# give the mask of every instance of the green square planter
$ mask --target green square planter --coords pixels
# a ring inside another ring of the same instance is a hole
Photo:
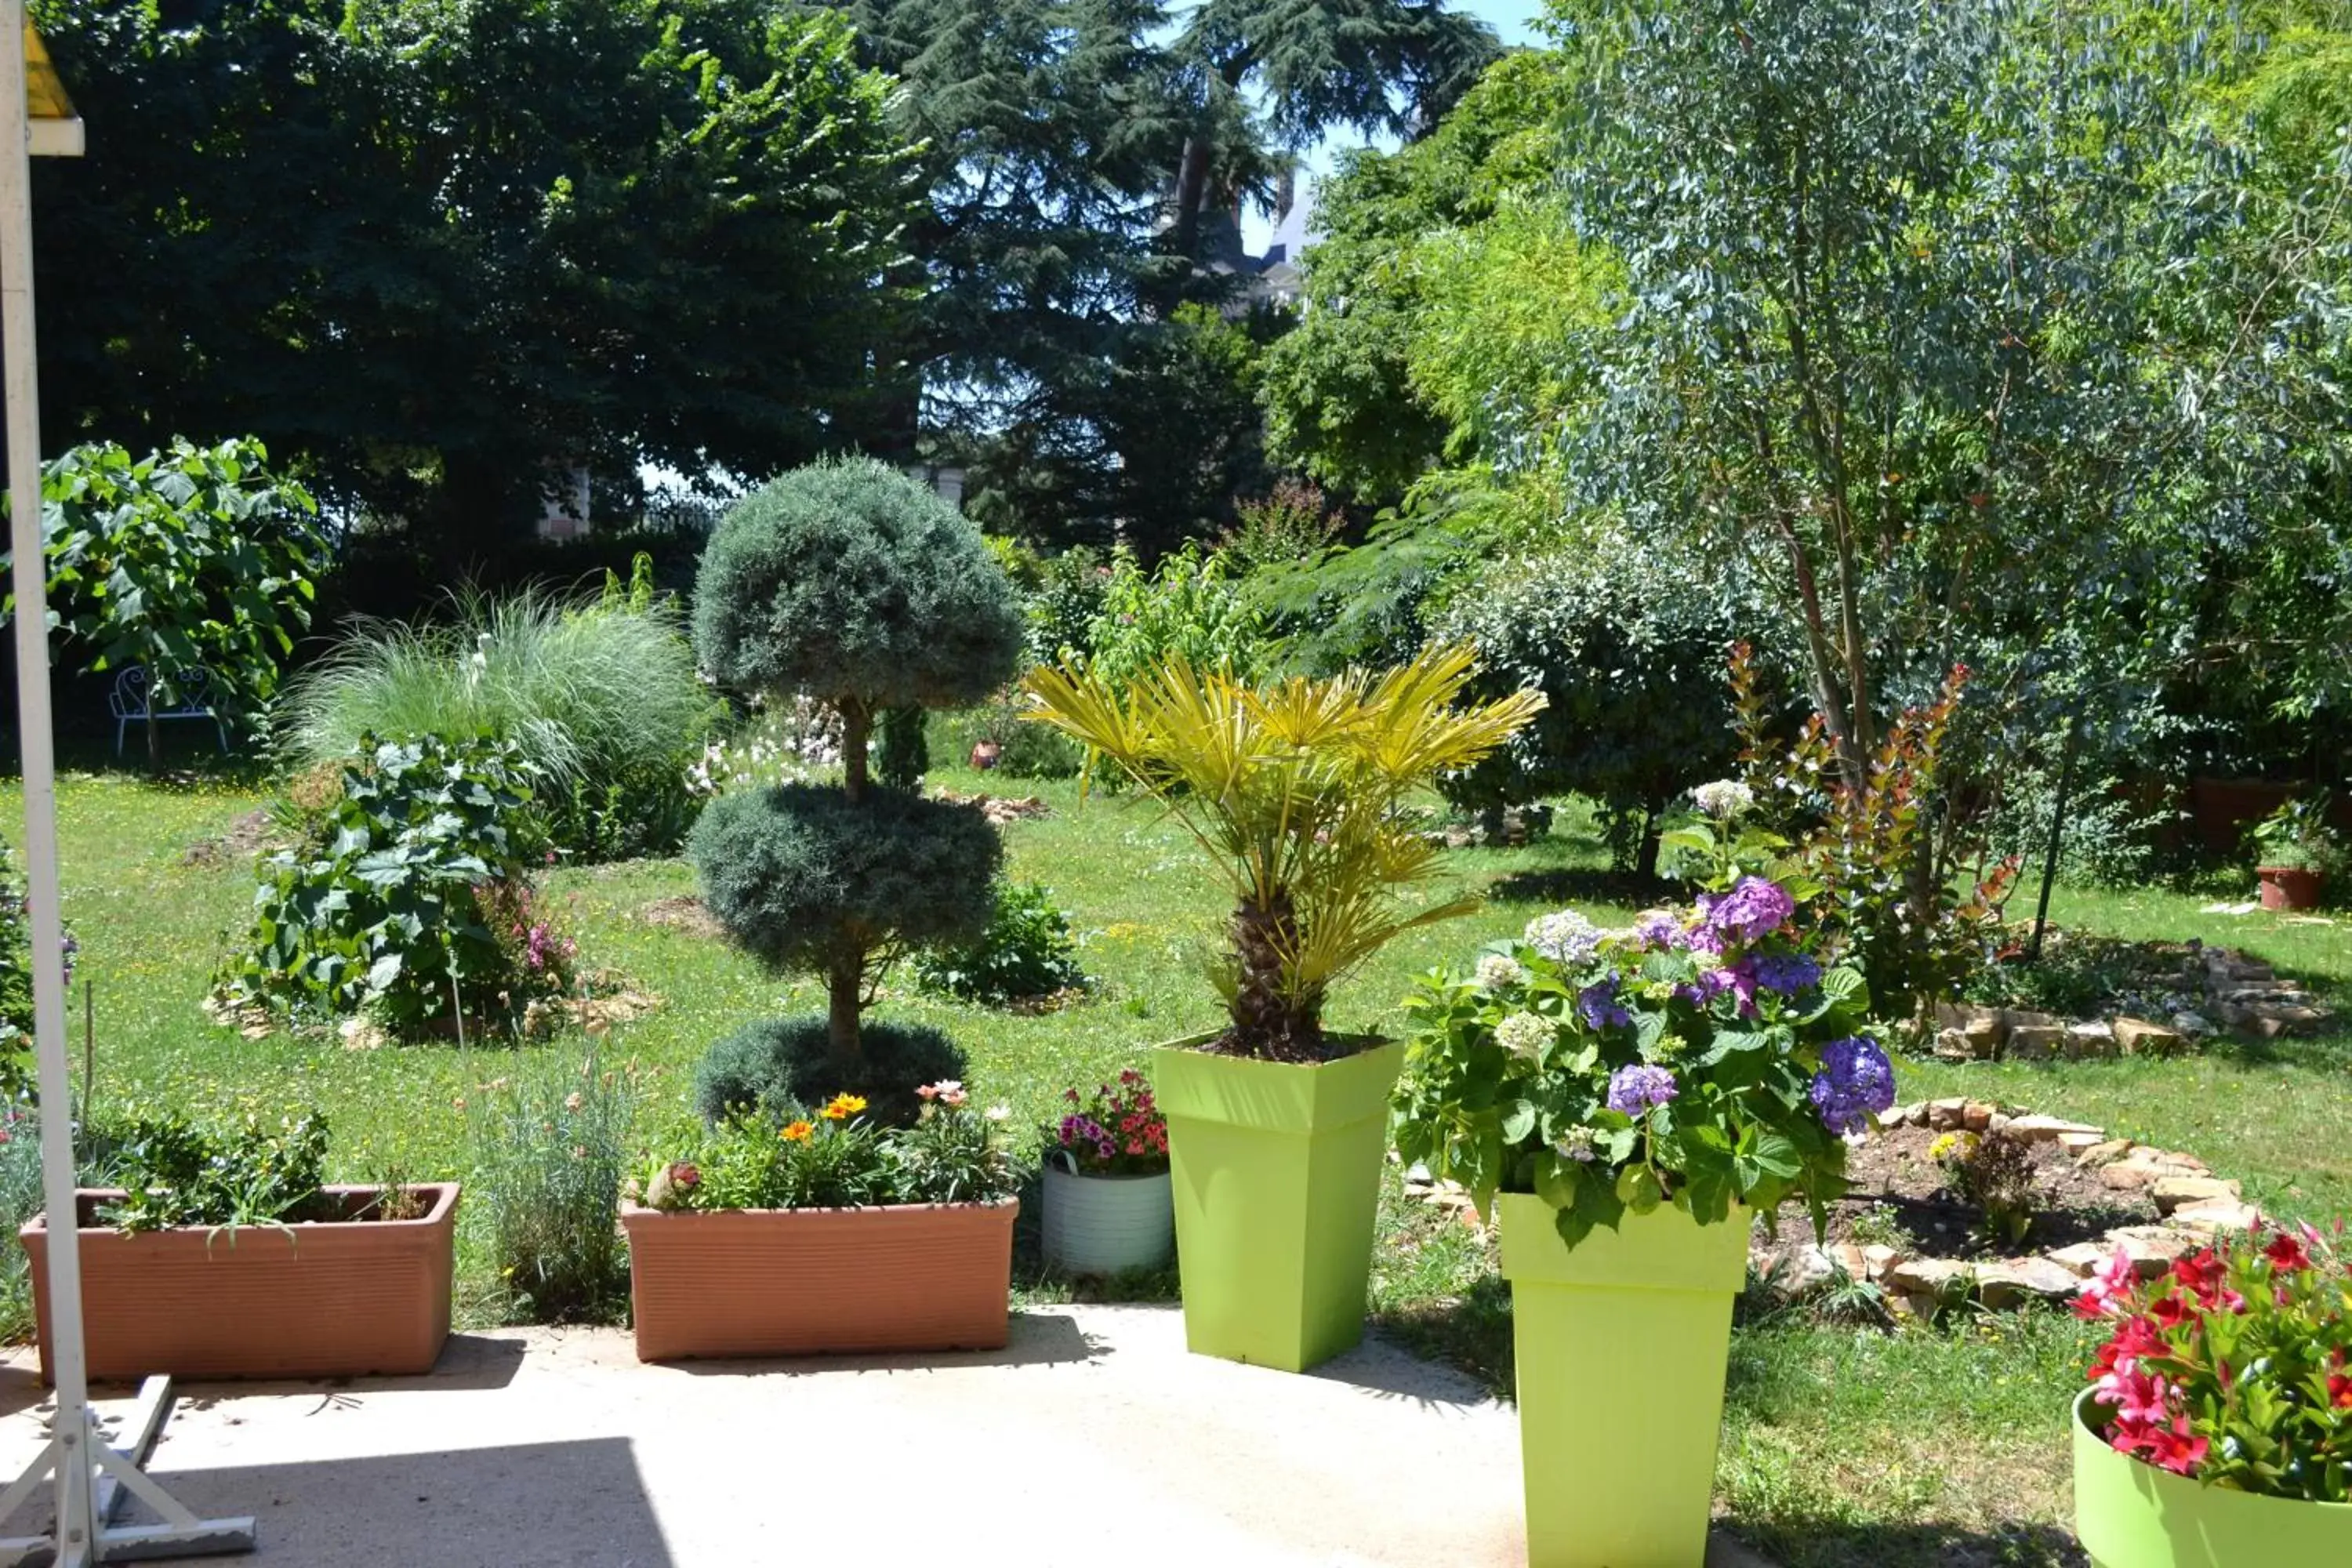
[[[1205,1054],[1185,1040],[1155,1050],[1151,1084],[1169,1122],[1176,1225],[1188,1346],[1193,1352],[1294,1372],[1302,1371],[1355,1346],[1361,1338],[1390,1094],[1402,1065],[1403,1042],[1383,1043],[1348,1058],[1318,1065],[1292,1065]]]
[[[2352,1506],[2266,1497],[2215,1487],[2168,1472],[2113,1449],[2090,1426],[2095,1390],[2086,1388],[2075,1402],[2072,1426],[2077,1539],[2095,1568],[2286,1568],[2290,1565],[2352,1564]]]
[[[1750,1215],[1737,1208],[1726,1223],[1704,1226],[1671,1205],[1593,1233],[1572,1251],[1559,1238],[1552,1208],[1531,1194],[1504,1194],[1498,1199],[1502,1272],[1511,1284],[1529,1563],[1532,1568],[1701,1568],[1706,1552],[1733,1300],[1745,1282]]]

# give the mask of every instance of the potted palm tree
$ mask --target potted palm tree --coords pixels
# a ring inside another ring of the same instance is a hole
[[[1440,648],[1380,677],[1355,670],[1327,679],[1289,679],[1259,686],[1172,658],[1122,689],[1071,663],[1032,672],[1030,719],[1064,731],[1166,805],[1216,865],[1234,902],[1216,976],[1229,1019],[1221,1032],[1159,1047],[1151,1075],[1169,1129],[1188,1343],[1193,1352],[1297,1372],[1349,1348],[1360,1338],[1388,1098],[1403,1059],[1401,1043],[1326,1031],[1322,1016],[1330,989],[1402,932],[1472,911],[1477,900],[1462,897],[1410,907],[1401,894],[1433,876],[1440,850],[1412,826],[1402,807],[1439,775],[1475,764],[1529,721],[1545,700],[1528,691],[1475,708],[1456,706],[1475,668],[1468,648]]]

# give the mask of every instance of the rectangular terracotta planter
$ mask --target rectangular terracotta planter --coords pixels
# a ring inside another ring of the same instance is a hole
[[[90,1377],[124,1382],[159,1373],[188,1378],[300,1378],[423,1374],[436,1363],[449,1331],[455,1222],[459,1185],[419,1183],[412,1190],[429,1205],[417,1220],[344,1220],[215,1229],[196,1226],[129,1235],[97,1224],[98,1206],[124,1195],[118,1189],[78,1192],[84,1331]],[[31,1263],[44,1380],[51,1377],[47,1225],[43,1215],[19,1232]],[[358,1213],[382,1191],[371,1185],[325,1188],[347,1213]]]
[[[661,1212],[625,1204],[621,1217],[630,1243],[633,1319],[637,1355],[644,1361],[846,1352],[995,1349],[1006,1344],[1012,1235],[1019,1201],[1008,1198],[986,1205],[898,1205],[851,1209]]]

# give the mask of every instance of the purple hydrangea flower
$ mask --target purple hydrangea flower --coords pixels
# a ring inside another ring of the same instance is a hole
[[[1786,996],[1793,996],[1820,984],[1822,973],[1822,966],[1811,958],[1801,954],[1758,954],[1746,961],[1759,988]]]
[[[1821,1067],[1811,1086],[1811,1098],[1827,1128],[1841,1134],[1863,1131],[1869,1116],[1890,1109],[1895,1101],[1894,1067],[1882,1047],[1870,1037],[1850,1037],[1823,1046]]]
[[[1785,889],[1764,879],[1751,876],[1744,878],[1728,892],[1718,896],[1702,895],[1698,901],[1706,931],[1716,936],[1717,942],[1752,942],[1780,929],[1794,915],[1794,900]]]
[[[1632,1023],[1631,1012],[1618,1001],[1619,977],[1613,973],[1580,990],[1577,1003],[1579,1012],[1588,1027],[1598,1030],[1612,1026],[1625,1026]]]
[[[1664,1067],[1634,1063],[1619,1068],[1612,1075],[1606,1104],[1610,1110],[1630,1116],[1643,1116],[1650,1109],[1666,1104],[1675,1099],[1679,1091],[1671,1071]]]
[[[1676,995],[1702,1008],[1731,985],[1732,971],[1721,968],[1702,969],[1695,982],[1684,984],[1676,987]]]
[[[1651,910],[1637,916],[1633,928],[1636,940],[1646,948],[1669,949],[1678,945],[1682,933],[1678,921],[1672,913],[1662,910]]]

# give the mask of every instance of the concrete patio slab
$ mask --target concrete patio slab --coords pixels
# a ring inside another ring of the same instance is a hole
[[[1499,1568],[1523,1563],[1516,1415],[1462,1378],[1376,1341],[1305,1378],[1187,1355],[1178,1312],[1162,1308],[1070,1306],[1017,1315],[1011,1346],[992,1354],[642,1365],[619,1331],[518,1331],[457,1336],[432,1376],[352,1384],[186,1385],[152,1470],[197,1512],[257,1515],[262,1546],[254,1556],[202,1560],[295,1568],[688,1568],[769,1563],[1202,1565],[1227,1568]],[[21,1353],[0,1371],[0,1460],[12,1475],[39,1443],[42,1390]],[[130,1390],[100,1390],[102,1412],[127,1408]]]

